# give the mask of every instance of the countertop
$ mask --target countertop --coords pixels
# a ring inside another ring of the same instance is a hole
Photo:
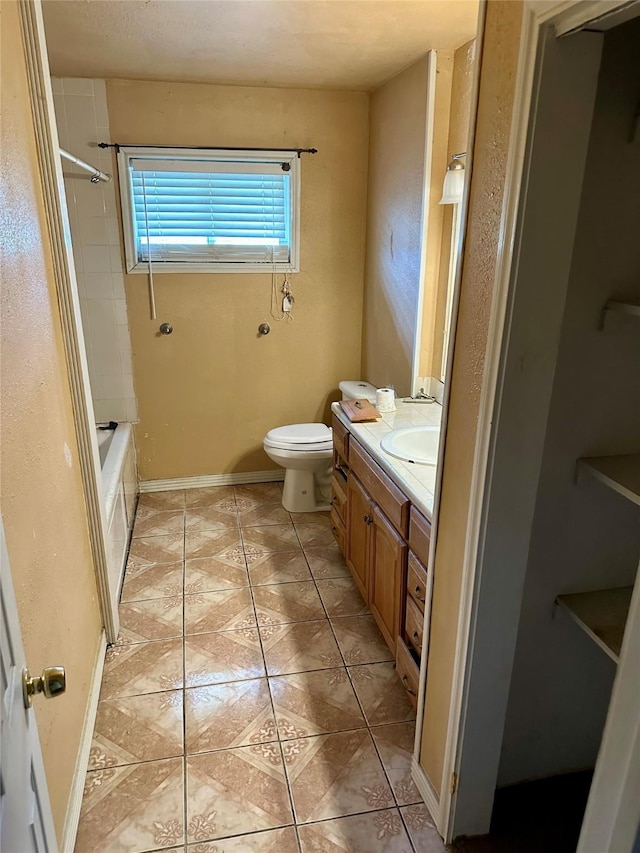
[[[380,442],[384,435],[393,430],[415,426],[441,426],[442,407],[437,403],[404,403],[398,400],[396,411],[382,415],[379,421],[362,423],[351,423],[337,402],[332,404],[332,411],[390,477],[428,519],[432,517],[436,476],[436,466],[417,464],[403,461],[390,456],[381,449]]]

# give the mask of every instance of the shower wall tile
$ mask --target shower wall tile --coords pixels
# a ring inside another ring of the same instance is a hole
[[[94,96],[94,80],[87,78],[62,78],[61,81],[63,93],[70,95],[85,95]]]
[[[51,78],[60,146],[105,172],[114,175],[111,183],[92,184],[88,173],[67,161],[62,161],[85,342],[96,421],[136,421],[138,417],[133,381],[130,338],[124,288],[121,242],[116,203],[117,179],[114,159],[111,151],[98,148],[98,142],[110,141],[109,122],[105,81],[100,79],[72,78]]]

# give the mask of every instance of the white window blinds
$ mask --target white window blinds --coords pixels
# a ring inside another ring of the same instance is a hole
[[[239,270],[293,266],[294,231],[294,164],[291,160],[219,158],[215,157],[191,158],[129,155],[127,159],[132,247],[135,258],[129,269],[147,266],[150,259],[158,273],[165,266],[172,269],[189,265],[193,269],[223,265],[226,271],[231,265]]]

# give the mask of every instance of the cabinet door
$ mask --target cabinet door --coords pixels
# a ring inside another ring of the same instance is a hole
[[[347,547],[346,560],[356,583],[363,597],[367,600],[369,551],[370,532],[372,528],[373,510],[373,505],[368,495],[355,477],[350,474],[347,486]]]
[[[407,545],[378,507],[374,507],[371,541],[371,565],[368,600],[369,606],[384,637],[391,650],[395,652],[397,639],[400,630],[403,586],[403,581],[407,560]]]

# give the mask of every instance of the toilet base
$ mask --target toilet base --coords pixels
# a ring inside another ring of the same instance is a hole
[[[330,511],[330,503],[316,494],[317,488],[317,481],[313,471],[288,468],[285,474],[282,503],[284,509],[290,512],[307,512]]]

